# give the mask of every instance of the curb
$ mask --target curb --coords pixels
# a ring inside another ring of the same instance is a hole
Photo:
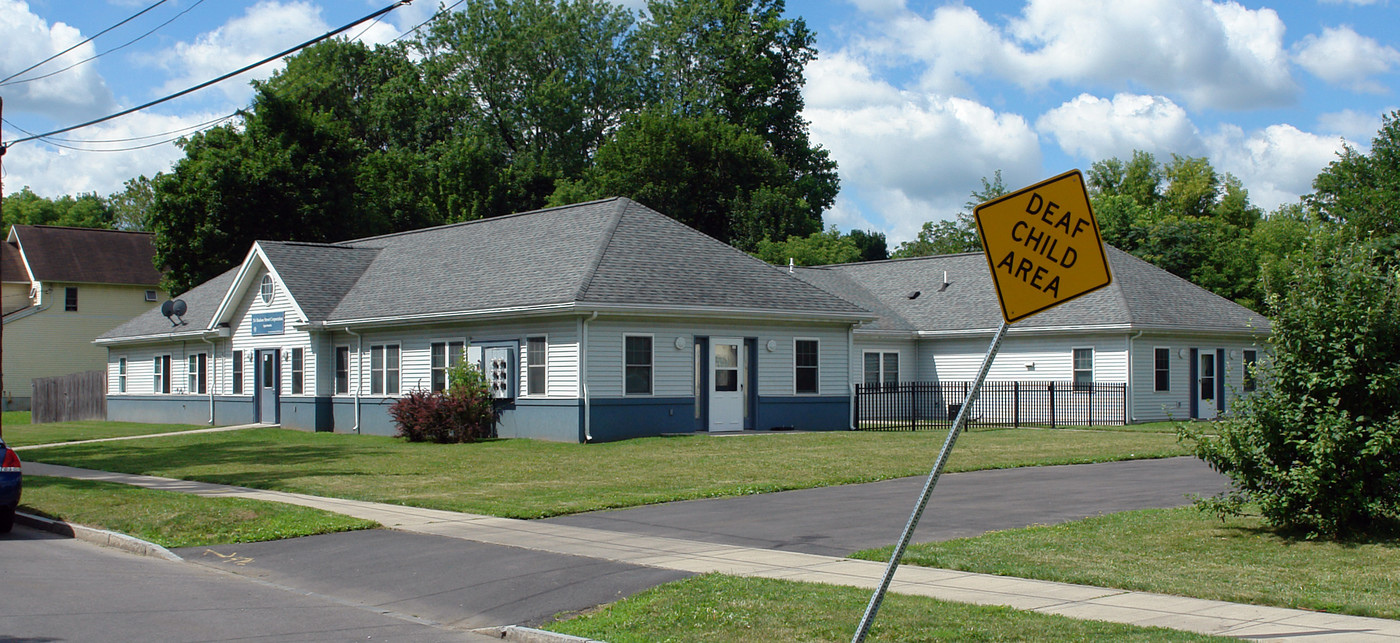
[[[473,631],[477,633],[519,643],[607,643],[602,641],[514,625],[509,626],[481,628]]]
[[[17,523],[105,547],[117,549],[133,554],[175,562],[183,562],[182,558],[163,547],[128,535],[45,518],[29,514],[16,512],[15,519]]]

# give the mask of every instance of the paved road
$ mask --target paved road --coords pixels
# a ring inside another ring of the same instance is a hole
[[[298,590],[278,587],[199,566],[132,555],[16,525],[11,534],[0,534],[0,641],[183,641],[256,640],[304,642],[357,640],[426,642],[484,642],[498,639],[446,628],[420,619],[394,615]]]
[[[373,608],[407,613],[460,629],[507,625],[539,625],[559,613],[582,611],[644,590],[653,586],[687,577],[686,573],[428,535],[382,530],[369,530],[270,542],[174,550],[190,561]]]
[[[893,544],[901,534],[926,479],[917,477],[868,484],[821,488],[730,498],[689,501],[553,518],[550,522],[624,532],[841,557],[858,550]],[[1034,467],[942,475],[915,534],[915,542],[938,541],[1036,524],[1053,524],[1100,514],[1136,509],[1188,505],[1186,494],[1212,495],[1227,488],[1227,480],[1196,459],[1183,457],[1068,466]]]

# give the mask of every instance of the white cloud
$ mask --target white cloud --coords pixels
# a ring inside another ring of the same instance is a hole
[[[1367,113],[1349,109],[1345,109],[1338,112],[1319,114],[1318,119],[1318,128],[1322,131],[1356,141],[1370,141],[1381,127],[1381,120],[1380,113]],[[1382,111],[1387,114],[1397,108],[1390,108]]]
[[[907,10],[874,27],[858,47],[897,62],[915,60],[925,65],[924,89],[945,93],[966,93],[966,79],[989,73],[1035,90],[1056,83],[1100,83],[1106,87],[1139,90],[1178,96],[1195,106],[1236,109],[1291,103],[1299,91],[1291,76],[1288,57],[1282,43],[1284,24],[1271,9],[1249,10],[1233,2],[1219,4],[1197,0],[1030,0],[1019,15],[999,29],[970,7],[955,5],[938,6],[929,19]]]
[[[1324,28],[1322,35],[1310,34],[1295,45],[1294,60],[1312,74],[1331,84],[1347,87],[1356,91],[1374,93],[1388,93],[1388,88],[1383,84],[1370,80],[1371,76],[1388,72],[1392,67],[1400,66],[1400,52],[1394,48],[1382,45],[1374,39],[1360,35],[1347,26],[1336,28]]]
[[[291,47],[332,29],[322,19],[320,7],[304,0],[283,3],[273,0],[264,0],[212,31],[200,35],[191,42],[181,42],[155,56],[154,62],[174,74],[159,91],[169,93],[211,79]],[[233,104],[245,104],[251,99],[252,90],[247,83],[252,79],[264,79],[283,66],[281,62],[273,62],[216,85]],[[376,36],[394,29],[382,23],[374,27],[382,30]]]
[[[63,149],[37,142],[26,142],[12,146],[4,158],[6,193],[13,193],[28,185],[35,193],[51,198],[67,194],[94,192],[104,195],[120,190],[126,180],[142,174],[149,176],[169,170],[172,164],[184,156],[184,152],[172,143],[121,152],[98,152]],[[208,113],[173,116],[144,111],[63,136],[64,144],[85,149],[114,149],[138,146],[162,140],[172,135],[148,139],[128,140],[158,133],[181,131],[224,115]]]
[[[32,82],[9,84],[2,88],[7,111],[43,114],[60,123],[95,117],[111,110],[115,103],[112,92],[97,71],[96,63],[87,63],[53,76]],[[51,25],[30,10],[26,3],[15,0],[0,0],[0,63],[0,77],[8,76],[82,41],[84,37],[77,29],[60,22]],[[16,78],[20,80],[52,72],[96,54],[93,44],[88,43],[59,58]]]
[[[1162,157],[1171,153],[1199,155],[1203,148],[1197,131],[1184,109],[1165,97],[1128,94],[1119,94],[1109,100],[1082,93],[1077,97],[1048,112],[1037,120],[1036,127],[1040,132],[1051,134],[1066,153],[1095,161],[1113,157],[1128,159],[1134,150],[1143,150]]]
[[[972,190],[980,188],[980,179],[1001,170],[1008,185],[1031,180],[1041,172],[1041,152],[1036,134],[1020,115],[1000,113],[978,103],[960,98],[901,91],[871,77],[868,70],[848,57],[837,56],[812,66],[806,92],[808,117],[814,141],[829,149],[839,165],[845,196],[868,212],[877,212],[892,244],[914,237],[924,221],[946,219],[960,211]],[[831,222],[848,226],[839,213]]]
[[[1281,204],[1295,202],[1300,196],[1311,192],[1312,179],[1333,160],[1346,142],[1341,138],[1304,132],[1289,124],[1277,124],[1247,133],[1236,125],[1223,125],[1216,134],[1206,139],[1210,159],[1217,170],[1231,173],[1239,177],[1249,192],[1251,203],[1270,211]]]

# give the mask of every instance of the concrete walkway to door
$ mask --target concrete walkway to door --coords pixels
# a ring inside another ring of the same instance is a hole
[[[829,556],[619,532],[540,521],[528,521],[384,504],[81,469],[43,464],[26,464],[27,474],[100,480],[215,497],[239,497],[308,506],[376,521],[392,529],[686,572],[715,573],[833,584],[875,589],[883,575],[885,564]],[[994,605],[1079,618],[1176,629],[1257,640],[1381,642],[1400,643],[1400,621],[1322,613],[938,569],[901,566],[891,591],[959,602]]]

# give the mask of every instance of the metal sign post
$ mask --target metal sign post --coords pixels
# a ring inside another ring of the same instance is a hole
[[[933,490],[946,464],[952,449],[980,392],[981,387],[988,374],[990,367],[1009,326],[1004,318],[993,338],[978,374],[952,425],[941,452],[924,487],[919,500],[890,559],[880,585],[871,598],[852,643],[863,643],[888,589],[905,550],[910,541]]]

